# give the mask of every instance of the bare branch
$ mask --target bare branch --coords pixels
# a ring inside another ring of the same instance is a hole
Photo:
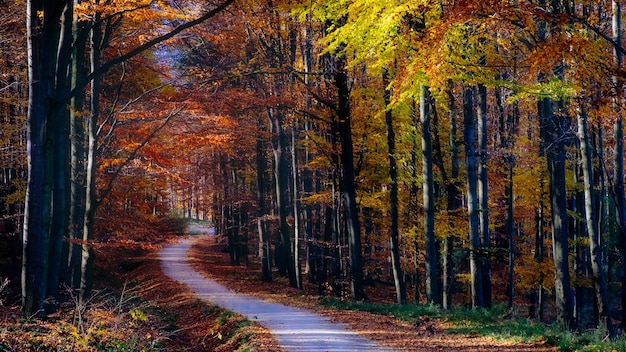
[[[123,163],[120,164],[111,177],[106,187],[103,191],[100,197],[96,203],[99,204],[106,198],[111,191],[114,183],[121,173],[124,168],[133,160],[134,160],[140,150],[152,140],[156,135],[159,132],[168,124],[171,119],[183,110],[186,107],[184,106],[177,108],[173,109],[165,118],[164,122],[147,136],[145,140],[130,153]]]

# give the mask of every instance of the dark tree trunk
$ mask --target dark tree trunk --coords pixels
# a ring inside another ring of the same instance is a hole
[[[265,146],[265,142],[262,138],[257,138],[256,145],[257,199],[258,205],[257,222],[257,226],[259,237],[259,257],[261,258],[262,280],[265,282],[272,282],[271,261],[271,246],[269,232],[266,218],[269,214],[266,203],[266,194],[267,184],[266,175],[267,163]],[[258,125],[261,125],[260,120]]]
[[[287,275],[288,275],[290,286],[296,288],[298,287],[295,271],[294,257],[291,248],[291,233],[287,219],[288,215],[289,185],[289,174],[288,167],[289,163],[287,151],[287,137],[283,125],[283,119],[280,111],[269,109],[268,114],[272,137],[272,150],[274,158],[274,182],[279,222],[280,246],[280,258],[284,261]]]
[[[55,142],[63,131],[57,118],[63,109],[59,107],[59,97],[65,93],[63,83],[66,79],[69,62],[69,46],[65,45],[67,38],[61,40],[62,27],[59,20],[67,6],[66,1],[51,1],[29,0],[27,4],[27,16],[29,87],[29,104],[27,126],[28,178],[24,217],[22,269],[22,303],[24,316],[44,313],[44,303],[49,296],[56,297],[60,266],[50,262],[50,260],[60,261],[61,250],[59,244],[64,232],[62,215],[65,211],[65,191],[61,182],[66,182],[64,177],[56,183],[54,177],[64,175],[63,170],[54,169],[54,161],[56,157],[64,159],[66,152],[59,146],[55,146]],[[57,195],[62,192],[62,199],[58,199],[53,209],[52,196],[53,188]],[[53,228],[51,215],[53,211],[56,216]],[[60,77],[62,82],[56,82]],[[60,152],[64,154],[54,155]]]
[[[74,44],[71,73],[71,88],[77,91],[71,100],[70,119],[70,187],[69,222],[69,237],[75,241],[82,240],[86,190],[86,183],[85,146],[87,142],[85,130],[85,120],[81,114],[85,108],[84,103],[85,97],[83,89],[78,89],[78,84],[83,81],[87,71],[85,57],[86,36],[84,32],[84,22],[75,22],[73,30]],[[77,242],[70,242],[69,247],[67,272],[66,276],[69,287],[78,288],[80,284],[81,245]]]
[[[451,158],[451,179],[446,183],[447,203],[447,210],[453,216],[457,216],[457,212],[462,206],[461,195],[457,184],[459,176],[459,148],[457,140],[457,114],[452,85],[450,82],[448,89],[448,105],[450,113],[450,135],[449,142]],[[443,309],[452,309],[452,294],[454,278],[454,263],[453,259],[454,245],[456,239],[456,235],[449,235],[445,238],[444,246],[445,256],[444,254],[443,285]],[[455,228],[455,222],[451,220],[449,225]]]
[[[583,173],[584,191],[584,208],[586,231],[589,241],[589,246],[592,278],[595,297],[594,296],[598,314],[597,320],[604,322],[609,330],[612,336],[614,336],[613,325],[608,313],[608,297],[606,284],[602,269],[603,267],[601,246],[597,223],[596,204],[594,186],[595,186],[592,159],[592,152],[589,140],[589,133],[586,113],[582,107],[577,115],[578,127],[578,135]]]
[[[467,203],[469,220],[470,270],[472,308],[484,307],[483,283],[481,265],[479,251],[481,244],[479,230],[479,218],[477,190],[476,152],[475,139],[475,135],[476,123],[473,108],[473,97],[474,93],[472,87],[465,87],[464,94],[464,135],[466,160],[467,196]]]
[[[352,299],[359,301],[366,298],[363,286],[363,279],[360,225],[358,215],[356,200],[356,193],[354,160],[352,140],[350,101],[350,93],[348,85],[348,79],[343,60],[339,59],[341,63],[335,69],[334,77],[338,100],[337,112],[337,130],[340,136],[341,150],[341,164],[343,173],[342,178],[342,193],[345,210],[345,215],[348,238],[348,243],[350,258],[350,289]]]
[[[575,322],[573,312],[573,300],[571,288],[568,256],[569,252],[568,241],[567,204],[567,194],[565,188],[565,144],[564,140],[566,120],[554,113],[554,101],[547,97],[539,101],[539,112],[543,147],[548,166],[548,177],[551,203],[552,221],[553,256],[555,269],[555,294],[557,310],[557,318],[559,322],[571,329],[575,329]]]
[[[478,101],[477,106],[478,126],[477,124],[479,162],[478,163],[478,180],[477,187],[479,211],[479,226],[481,241],[481,254],[480,256],[483,299],[484,307],[490,308],[492,299],[491,296],[491,265],[490,252],[491,242],[489,226],[488,184],[488,170],[487,166],[488,162],[487,139],[487,90],[484,85],[478,84]]]
[[[390,209],[389,213],[390,219],[390,227],[389,231],[392,268],[396,292],[396,297],[398,304],[406,304],[406,288],[400,260],[399,226],[398,223],[399,219],[398,202],[398,174],[396,157],[395,134],[393,123],[393,115],[390,105],[390,92],[387,87],[389,83],[388,72],[385,68],[383,72],[383,85],[385,86],[383,95],[386,107],[385,115],[386,117],[386,124],[388,155],[390,183],[389,185],[390,193]]]
[[[81,275],[79,291],[79,301],[82,305],[87,302],[92,288],[92,270],[94,258],[94,252],[92,247],[92,243],[94,238],[94,225],[95,215],[98,205],[96,190],[97,158],[97,150],[98,138],[97,134],[100,111],[99,101],[100,83],[100,77],[95,77],[91,83],[91,90],[90,111],[87,126],[88,143],[87,158],[85,210],[83,225],[83,240],[81,256]],[[92,25],[90,43],[90,51],[91,73],[99,69],[100,65],[102,39],[101,26],[99,22],[99,16],[96,16]]]
[[[435,223],[434,183],[433,168],[433,152],[431,128],[430,91],[428,87],[423,86],[420,101],[420,116],[422,139],[422,169],[423,191],[424,223],[425,256],[426,276],[426,294],[428,302],[440,305],[441,301],[437,271],[438,265],[438,254],[434,229]]]

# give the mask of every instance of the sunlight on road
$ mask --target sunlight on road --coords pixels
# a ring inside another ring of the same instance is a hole
[[[391,351],[363,337],[352,331],[344,324],[332,322],[327,318],[303,309],[289,307],[279,304],[264,301],[257,298],[239,294],[199,274],[187,263],[186,255],[192,244],[198,237],[183,238],[180,243],[166,247],[159,253],[164,273],[173,279],[184,283],[202,299],[208,300],[212,303],[246,316],[249,320],[258,322],[270,330],[285,350],[290,351],[309,351],[313,352],[328,351]]]

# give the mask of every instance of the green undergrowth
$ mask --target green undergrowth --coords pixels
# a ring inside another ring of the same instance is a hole
[[[335,308],[367,312],[375,314],[391,316],[400,320],[412,323],[416,323],[425,318],[439,320],[446,323],[445,333],[470,335],[487,336],[499,339],[525,343],[543,343],[549,346],[555,346],[559,351],[618,352],[626,352],[626,338],[622,337],[614,341],[609,341],[606,329],[602,327],[594,330],[579,332],[571,332],[555,324],[550,325],[531,321],[525,318],[513,316],[506,310],[503,304],[490,309],[476,309],[456,308],[449,310],[444,310],[432,305],[396,305],[374,304],[348,301],[335,298],[328,298],[322,301],[323,306]]]

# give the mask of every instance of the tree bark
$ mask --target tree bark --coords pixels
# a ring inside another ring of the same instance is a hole
[[[49,264],[47,284],[47,295],[46,314],[52,314],[56,309],[60,285],[65,283],[67,248],[67,241],[64,247],[64,239],[68,231],[69,215],[67,203],[68,199],[68,170],[69,156],[68,152],[69,126],[69,112],[65,109],[59,109],[55,108],[52,117],[53,121],[48,124],[50,129],[48,133],[53,134],[54,146],[51,152],[54,156],[53,161],[52,215],[51,222]],[[57,53],[57,62],[55,84],[55,91],[59,96],[54,100],[61,101],[63,93],[69,90],[68,78],[68,71],[71,62],[72,42],[73,3],[69,1],[64,7],[62,16]]]
[[[624,197],[624,149],[623,118],[621,112],[614,124],[613,138],[615,142],[614,149],[614,160],[613,193],[615,200],[617,228],[618,228],[618,241],[620,245],[620,251],[622,264],[621,281],[621,302],[626,302],[626,263],[626,232],[626,201]],[[621,34],[621,18],[622,14],[620,2],[616,0],[612,0],[612,38],[614,42],[620,45],[622,41]],[[623,59],[622,52],[614,47],[614,62],[617,68],[621,68]],[[621,321],[622,330],[626,330],[626,309],[622,308]],[[616,92],[616,97],[614,101],[615,111],[620,104],[619,100],[622,96],[622,92]],[[613,83],[615,87],[619,87],[622,82],[617,76],[613,76]]]
[[[584,193],[585,224],[587,235],[589,239],[589,246],[593,285],[598,316],[598,321],[604,321],[612,334],[612,323],[608,314],[608,298],[607,289],[602,270],[603,266],[602,259],[602,253],[596,218],[595,200],[592,159],[592,152],[589,143],[587,117],[583,107],[577,114],[578,130],[578,135],[581,158],[581,162],[583,171]]]
[[[24,216],[22,269],[22,315],[29,316],[36,314],[43,314],[44,304],[48,294],[51,217],[52,210],[53,166],[54,152],[59,150],[54,148],[55,134],[55,112],[58,108],[58,95],[62,93],[56,91],[57,72],[63,70],[58,61],[57,51],[60,38],[61,28],[59,20],[65,7],[65,1],[28,0],[27,5],[27,37],[29,84],[29,96],[27,126],[28,177]],[[57,212],[62,211],[57,203]]]
[[[460,209],[462,205],[460,192],[457,184],[459,176],[459,147],[457,141],[457,114],[454,99],[452,83],[450,83],[448,89],[448,105],[450,113],[450,135],[449,142],[451,158],[451,179],[446,183],[447,203],[447,209],[450,215],[456,216],[456,212]],[[445,239],[444,248],[445,250],[443,270],[444,275],[443,280],[443,309],[452,309],[452,294],[454,278],[454,263],[453,259],[454,245],[456,239],[456,235],[448,235]],[[455,222],[450,219],[450,226],[455,228]]]
[[[483,298],[485,307],[491,308],[491,255],[490,251],[491,243],[489,225],[488,185],[488,174],[487,127],[487,90],[484,85],[478,84],[478,98],[477,111],[478,123],[477,128],[479,157],[478,168],[478,180],[477,185],[479,213],[479,229],[481,240],[481,248],[480,255]]]
[[[350,290],[352,299],[358,301],[366,298],[364,293],[363,280],[361,241],[360,225],[356,201],[356,194],[354,160],[352,140],[350,97],[347,74],[345,70],[345,64],[341,58],[337,60],[341,62],[335,67],[334,78],[338,98],[337,111],[337,129],[340,137],[341,149],[341,164],[343,173],[342,178],[342,194],[345,210],[345,216],[348,235],[348,243],[350,258]]]
[[[69,242],[67,277],[69,287],[78,288],[80,281],[80,275],[81,247],[78,241],[83,239],[83,225],[85,205],[86,185],[85,145],[87,141],[85,132],[84,119],[81,114],[84,110],[85,95],[83,90],[75,89],[87,73],[85,58],[86,35],[84,33],[84,23],[75,21],[73,26],[73,39],[74,45],[71,68],[71,89],[76,91],[70,102],[70,192],[69,215],[69,238],[74,241]],[[74,0],[75,5],[78,0]]]
[[[575,322],[573,312],[573,299],[571,289],[568,254],[569,254],[567,212],[567,199],[565,173],[565,144],[564,139],[566,122],[564,118],[556,115],[554,111],[554,100],[545,97],[539,101],[539,112],[543,147],[547,162],[548,170],[548,178],[551,202],[552,226],[553,256],[555,271],[555,295],[558,321],[569,329],[575,329]]]
[[[406,304],[406,287],[400,259],[399,227],[398,194],[398,174],[396,157],[395,134],[393,123],[393,114],[390,106],[390,102],[391,93],[387,87],[389,83],[388,70],[384,69],[382,77],[384,88],[383,96],[385,104],[386,127],[390,181],[389,185],[390,195],[390,208],[389,212],[390,220],[390,226],[389,231],[392,268],[396,293],[396,299],[399,304]]]
[[[296,288],[298,287],[295,271],[294,257],[291,248],[291,236],[289,226],[287,222],[288,210],[289,189],[288,166],[286,134],[282,125],[283,123],[282,113],[273,109],[268,109],[269,123],[271,127],[272,139],[272,151],[274,159],[274,182],[276,198],[276,205],[278,209],[281,257],[285,262],[290,286]]]
[[[426,276],[426,294],[428,302],[441,305],[441,295],[439,290],[437,270],[438,258],[434,228],[435,224],[434,219],[435,212],[434,197],[433,156],[432,137],[430,129],[431,123],[430,98],[430,89],[423,85],[420,100],[420,116],[422,139],[422,169],[423,191],[424,223],[425,256]]]
[[[481,243],[479,229],[479,215],[477,189],[476,150],[475,141],[475,133],[476,125],[473,108],[473,88],[469,87],[465,87],[464,94],[464,133],[466,161],[467,199],[469,230],[469,242],[470,280],[472,307],[473,309],[484,307],[483,282],[479,251]]]
[[[256,146],[256,163],[257,185],[257,199],[258,205],[257,222],[257,226],[259,237],[259,256],[261,260],[262,280],[265,282],[272,282],[271,261],[271,246],[266,218],[268,214],[268,211],[266,203],[266,174],[267,164],[265,146],[265,141],[261,138],[257,137]],[[261,125],[260,120],[258,125]]]
[[[99,101],[100,83],[100,77],[95,77],[91,82],[91,96],[89,108],[89,116],[87,124],[87,134],[88,142],[87,157],[85,211],[83,225],[83,239],[81,255],[81,275],[79,289],[79,303],[83,304],[87,302],[92,288],[92,272],[94,257],[94,252],[92,247],[92,243],[94,238],[94,227],[95,215],[98,205],[96,185],[97,165],[97,150],[98,138],[97,134],[100,111]],[[98,70],[100,65],[102,38],[101,27],[99,23],[99,16],[96,16],[92,25],[90,41],[90,69],[92,73]]]
[[[296,122],[291,128],[291,148],[292,176],[293,211],[294,225],[294,243],[293,247],[294,259],[294,270],[297,288],[302,289],[302,275],[300,263],[300,249],[301,245],[300,241],[301,217],[301,213],[300,194],[299,190],[300,186],[299,169],[297,154],[297,138],[298,133],[297,129],[298,127]]]

